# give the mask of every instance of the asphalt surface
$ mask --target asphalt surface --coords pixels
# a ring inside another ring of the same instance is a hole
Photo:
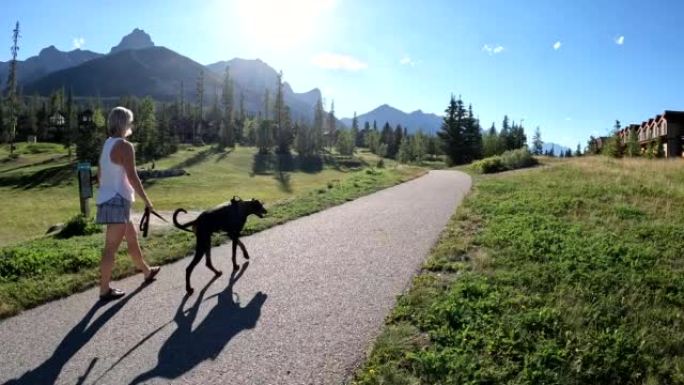
[[[396,297],[405,290],[455,209],[471,186],[470,177],[457,171],[432,171],[426,176],[242,239],[252,258],[248,265],[240,255],[238,261],[243,266],[238,273],[231,274],[230,245],[213,248],[213,263],[225,273],[216,280],[201,262],[191,278],[196,293],[184,297],[184,273],[188,258],[163,267],[156,282],[143,287],[141,275],[115,282],[113,286],[126,290],[128,295],[119,301],[100,304],[96,288],[41,306],[0,322],[0,384],[205,384],[337,384],[348,381],[381,330],[384,319],[395,303]]]

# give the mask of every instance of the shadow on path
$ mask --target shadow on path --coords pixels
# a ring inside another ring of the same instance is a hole
[[[238,272],[232,272],[228,286],[224,291],[208,298],[217,297],[218,302],[196,328],[192,330],[192,325],[198,313],[199,305],[204,301],[203,297],[211,282],[202,289],[194,303],[187,311],[183,311],[184,306],[190,296],[184,297],[173,320],[176,324],[177,328],[164,343],[159,352],[157,365],[150,370],[137,376],[130,384],[140,384],[156,377],[161,377],[167,379],[175,379],[188,372],[202,362],[208,359],[216,359],[231,339],[244,330],[251,329],[255,327],[261,314],[261,309],[267,298],[266,294],[258,292],[245,307],[240,306],[239,296],[233,292],[233,287],[249,265],[246,262]],[[152,336],[150,335],[142,340],[136,347]],[[151,334],[157,333],[158,329]]]
[[[140,292],[146,285],[141,285],[137,289],[115,303],[94,320],[91,320],[98,310],[108,303],[101,301],[96,302],[86,314],[67,334],[59,344],[51,356],[44,362],[37,367],[28,371],[19,378],[8,381],[3,385],[19,385],[54,384],[66,363],[84,346],[88,343],[93,336],[120,310],[125,306],[127,302]],[[85,374],[79,379],[78,383],[83,383],[85,379],[97,360],[95,357],[91,362]]]

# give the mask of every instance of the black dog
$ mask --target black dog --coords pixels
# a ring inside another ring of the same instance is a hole
[[[201,260],[202,256],[206,254],[206,266],[218,276],[223,273],[215,268],[211,261],[211,235],[216,232],[224,231],[232,241],[232,261],[234,270],[238,270],[239,266],[236,261],[236,249],[239,244],[245,258],[250,259],[244,244],[239,239],[240,234],[246,222],[248,216],[252,214],[262,218],[267,212],[260,201],[254,199],[247,201],[234,197],[229,204],[202,212],[195,220],[184,224],[178,222],[177,217],[179,213],[187,213],[181,208],[176,210],[173,215],[173,221],[175,226],[183,230],[195,233],[196,237],[196,249],[194,258],[186,269],[186,289],[189,294],[193,292],[190,282],[190,276],[197,263]]]

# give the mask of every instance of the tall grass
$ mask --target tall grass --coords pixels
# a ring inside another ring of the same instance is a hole
[[[410,292],[401,298],[364,369],[356,376],[358,384],[684,384],[684,182],[684,161],[656,161],[591,157],[553,163],[550,167],[513,174],[478,178],[475,190],[451,222]],[[426,340],[423,344],[408,343],[421,337]]]

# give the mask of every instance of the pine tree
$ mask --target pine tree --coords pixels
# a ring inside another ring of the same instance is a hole
[[[582,146],[578,143],[574,156],[577,157],[579,157],[583,155],[582,152],[581,147]]]
[[[359,130],[359,125],[357,115],[355,111],[352,119],[352,123],[351,132],[354,139],[354,143],[356,147],[360,147],[362,144],[363,138]]]
[[[93,111],[92,122],[79,124],[76,133],[74,143],[75,141],[77,158],[81,161],[86,161],[93,164],[98,161],[99,155],[104,138],[105,118],[100,109],[96,108]]]
[[[533,137],[533,154],[536,155],[541,155],[543,150],[543,144],[544,144],[541,138],[541,134],[540,129],[538,126],[535,131],[535,133]]]
[[[323,108],[322,100],[319,98],[314,109],[314,115],[313,136],[312,134],[314,152],[318,154],[322,151],[324,143],[324,126],[325,112]]]
[[[499,134],[500,140],[502,144],[503,151],[512,150],[514,146],[513,143],[513,139],[511,135],[510,129],[510,125],[508,116],[506,115],[503,120],[502,124],[502,128]]]
[[[139,114],[137,118],[136,130],[138,131],[138,150],[136,154],[141,162],[145,162],[154,161],[157,157],[157,145],[156,143],[158,135],[154,101],[149,97],[145,97],[141,102]]]
[[[31,97],[28,104],[27,117],[27,122],[28,128],[30,135],[37,136],[38,132],[38,115],[39,97],[36,93],[35,95]]]
[[[466,118],[465,118],[463,126],[463,137],[465,150],[464,159],[466,163],[482,158],[483,150],[483,143],[480,124],[478,120],[473,115],[472,106],[469,106]]]
[[[202,127],[204,123],[203,117],[204,99],[204,70],[201,68],[198,77],[196,86],[197,100],[197,108],[195,129],[193,132],[193,144],[198,144],[203,142],[201,137],[202,133]]]
[[[18,41],[20,34],[19,22],[17,20],[12,36],[13,44],[11,48],[12,60],[11,58],[6,89],[6,103],[8,110],[8,124],[9,128],[8,133],[10,145],[10,157],[13,157],[14,153],[14,143],[16,135],[16,128],[18,119],[19,107],[19,101],[16,94],[17,80],[17,56],[19,48],[18,45]]]
[[[621,141],[617,133],[607,139],[601,151],[604,155],[615,158],[621,158],[623,154],[622,155],[622,150]]]
[[[331,103],[331,107],[328,116],[327,128],[328,127],[327,133],[328,143],[331,148],[336,141],[337,130],[336,127],[336,119],[335,114],[334,99]]]
[[[270,103],[271,105],[270,98],[270,92],[268,88],[266,88],[264,92],[263,107],[262,106],[263,112],[262,110],[263,116],[262,114],[263,119],[269,119],[270,109]]]
[[[628,156],[633,157],[638,157],[641,153],[641,149],[638,140],[638,136],[635,129],[631,128],[629,131],[627,144],[626,148],[626,152]]]
[[[466,150],[464,146],[463,129],[463,122],[465,115],[465,111],[462,100],[458,99],[457,101],[452,94],[449,105],[445,111],[445,116],[440,130],[437,136],[442,140],[444,151],[448,158],[448,165],[454,165],[462,164],[466,162]]]
[[[483,137],[483,157],[489,157],[501,154],[499,153],[499,145],[500,141],[494,122],[492,125]]]
[[[345,156],[352,156],[354,152],[354,133],[350,130],[340,130],[337,137],[336,148],[339,154]]]
[[[404,137],[404,131],[401,126],[401,125],[398,124],[395,129],[394,133],[393,134],[393,141],[390,152],[390,158],[396,158],[400,148],[402,140]]]
[[[247,118],[244,104],[245,100],[244,94],[241,90],[240,94],[239,109],[238,118],[235,125],[235,141],[241,143],[245,140],[244,135],[244,130],[246,119]]]
[[[382,129],[381,134],[380,144],[385,146],[382,146],[383,151],[380,151],[379,155],[383,157],[393,157],[394,143],[394,137],[393,139],[394,134],[389,122],[385,122],[385,124]]]
[[[258,148],[259,154],[268,154],[271,150],[273,146],[273,142],[272,127],[273,122],[268,119],[261,119],[258,123],[255,134],[255,143]]]
[[[366,135],[365,141],[366,145],[370,152],[375,154],[379,154],[380,138],[380,133],[376,130],[369,130]]]
[[[221,120],[221,131],[219,137],[219,148],[229,147],[231,148],[235,147],[235,120],[234,113],[235,109],[234,102],[234,86],[233,81],[230,76],[230,67],[227,65],[224,75],[221,101],[223,110],[222,113],[223,117]]]
[[[286,120],[286,107],[284,103],[283,81],[282,80],[283,73],[280,71],[277,76],[275,101],[274,104],[273,118],[275,131],[274,134],[276,142],[277,152],[282,154],[289,153],[290,140]]]
[[[156,153],[159,158],[176,152],[178,148],[178,141],[173,132],[173,128],[171,123],[172,115],[172,110],[173,108],[167,105],[162,105],[157,114],[157,149]]]
[[[406,137],[402,136],[401,142],[398,149],[397,154],[397,160],[401,163],[408,163],[413,160],[412,145],[410,137],[406,136]]]
[[[427,151],[427,137],[423,134],[422,130],[418,130],[412,139],[412,154],[415,161],[421,164],[425,158]]]
[[[313,129],[306,124],[296,124],[295,127],[296,134],[295,135],[295,149],[300,156],[306,157],[314,155],[316,152],[313,135]]]
[[[77,115],[74,104],[72,87],[70,89],[67,98],[66,117],[64,134],[63,141],[64,146],[67,150],[68,155],[68,159],[71,160],[71,148],[75,138],[74,136],[78,128]]]
[[[600,151],[599,147],[598,146],[597,139],[592,136],[591,135],[589,141],[588,139],[587,148],[587,152],[592,155],[597,155]]]
[[[184,90],[184,82],[182,81],[181,80],[180,85],[178,100],[178,114],[180,118],[184,118],[185,116],[185,111]]]
[[[665,157],[665,155],[664,150],[662,145],[662,141],[660,137],[657,137],[656,141],[655,142],[654,156],[657,158],[661,158]]]
[[[0,99],[0,141],[3,142],[7,140],[8,140],[8,133],[6,128],[5,117],[5,105],[4,100]]]

